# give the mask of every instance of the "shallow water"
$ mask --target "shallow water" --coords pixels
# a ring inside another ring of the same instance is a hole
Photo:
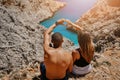
[[[71,20],[73,22],[74,22],[78,19],[81,17],[79,16],[81,16],[91,8],[92,8],[92,7],[95,3],[97,0],[57,0],[60,1],[65,2],[68,4],[66,6],[57,12],[56,13],[53,17],[49,19],[42,22],[40,23],[47,28],[51,26],[53,24],[59,19],[63,18]],[[54,29],[54,32],[59,32],[65,37],[72,41],[75,45],[78,45],[77,36],[76,34],[67,30],[66,31],[66,27],[62,25],[60,25]]]

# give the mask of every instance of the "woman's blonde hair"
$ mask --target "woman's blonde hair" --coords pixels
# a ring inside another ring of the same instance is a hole
[[[80,47],[82,58],[83,56],[85,60],[89,63],[90,63],[93,57],[94,53],[94,48],[92,40],[90,34],[86,32],[79,31],[78,34],[78,42]]]

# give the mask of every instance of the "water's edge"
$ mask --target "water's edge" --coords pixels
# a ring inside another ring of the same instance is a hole
[[[78,21],[81,16],[82,16],[91,9],[91,5],[92,7],[94,2],[95,4],[95,0],[89,1],[88,2],[88,3],[86,3],[87,1],[88,0],[84,1],[73,1],[75,0],[70,1],[66,0],[67,6],[65,6],[61,8],[57,11],[54,13],[55,14],[50,17],[51,18],[46,19],[40,23],[42,25],[46,28],[48,28],[58,20],[62,18],[68,19],[72,21],[73,23]],[[75,44],[73,45],[78,45],[77,36],[78,35],[74,32],[72,32],[65,28],[67,27],[60,25],[59,26],[55,28],[53,32],[60,32],[63,36],[69,40]],[[76,6],[73,5],[72,6],[73,2],[75,2]],[[88,4],[90,2],[90,4],[86,6],[83,5]],[[79,7],[79,9],[78,9],[75,7]]]

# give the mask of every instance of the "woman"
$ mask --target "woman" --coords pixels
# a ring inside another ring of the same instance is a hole
[[[75,24],[68,20],[65,20],[65,22],[66,22],[71,25],[72,25],[72,26],[76,31],[77,29],[78,37],[79,48],[72,51],[73,60],[74,62],[73,67],[73,71],[72,69],[73,74],[78,75],[84,75],[88,73],[92,70],[92,67],[90,63],[93,57],[94,53],[94,47],[90,34],[86,32],[83,32],[83,28]]]
[[[73,51],[72,54],[74,63],[73,68],[73,72],[72,70],[73,74],[80,75],[84,75],[88,73],[92,70],[92,67],[90,63],[93,57],[94,53],[94,48],[93,43],[89,34],[85,32],[80,31],[79,33],[78,31],[78,38],[79,48]]]

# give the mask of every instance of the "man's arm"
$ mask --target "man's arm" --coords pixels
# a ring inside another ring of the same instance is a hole
[[[47,29],[44,33],[44,44],[43,42],[44,46],[49,46],[50,40],[50,35],[52,31],[56,26],[56,24],[53,24],[52,26]]]
[[[68,72],[72,72],[73,66],[73,62],[72,55],[69,57],[71,58],[70,63],[68,68]]]
[[[61,18],[61,20],[59,20],[54,24],[47,29],[44,34],[44,40],[43,45],[46,52],[48,49],[49,47],[50,49],[49,45],[51,41],[50,40],[50,35],[54,28],[58,25],[63,23],[64,22]]]

